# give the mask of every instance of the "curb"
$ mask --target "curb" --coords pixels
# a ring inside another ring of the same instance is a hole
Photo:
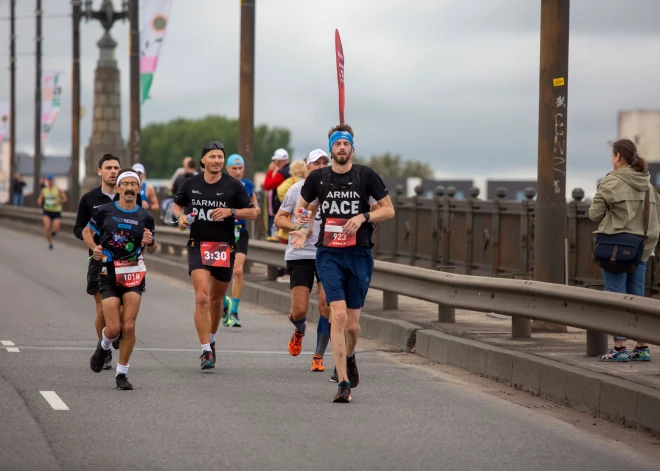
[[[504,349],[479,342],[451,336],[434,330],[419,330],[416,334],[416,354],[442,364],[453,365],[555,402],[584,412],[588,412],[610,421],[660,435],[660,392],[646,386],[632,383],[602,374],[592,372],[551,360]]]

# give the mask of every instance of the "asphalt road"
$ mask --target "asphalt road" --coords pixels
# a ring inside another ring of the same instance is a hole
[[[164,470],[205,469],[236,470],[556,470],[654,469],[654,464],[621,447],[542,414],[402,365],[386,347],[364,341],[357,356],[362,378],[350,405],[331,402],[336,386],[328,381],[330,374],[309,372],[316,326],[310,326],[301,357],[289,357],[286,347],[292,328],[284,316],[247,303],[242,310],[243,329],[222,329],[218,341],[218,362],[215,370],[200,372],[198,344],[192,320],[193,298],[191,286],[148,272],[147,288],[137,322],[137,343],[129,375],[135,391],[114,390],[114,370],[94,374],[87,365],[95,344],[93,300],[85,292],[85,251],[59,244],[52,253],[41,238],[0,229],[0,410],[0,470]],[[53,391],[69,410],[54,410],[41,391]],[[331,355],[327,354],[326,366],[332,370]]]

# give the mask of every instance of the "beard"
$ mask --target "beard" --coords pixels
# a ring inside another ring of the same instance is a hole
[[[340,165],[344,165],[349,162],[350,158],[350,154],[337,155],[333,153],[332,158]]]

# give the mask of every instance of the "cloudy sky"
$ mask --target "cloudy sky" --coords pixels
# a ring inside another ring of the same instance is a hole
[[[390,0],[383,2],[364,0],[257,0],[255,122],[290,128],[295,159],[316,147],[326,147],[326,130],[338,121],[336,76],[334,58],[334,28],[340,29],[346,58],[346,119],[356,130],[356,147],[362,156],[390,151],[406,158],[429,162],[440,178],[471,177],[482,183],[485,178],[535,178],[537,157],[540,0]],[[615,138],[618,109],[660,108],[660,58],[660,3],[656,0],[580,0],[572,2],[568,102],[568,189],[581,185],[590,194],[597,179],[609,170],[608,140]],[[238,117],[240,8],[238,0],[175,0],[151,96],[142,109],[143,125],[179,117],[198,118],[211,113]],[[70,84],[71,20],[67,18],[44,19],[43,68],[67,71],[65,86]],[[34,56],[21,56],[18,60],[18,148],[31,151],[33,138]],[[82,102],[88,111],[82,123],[82,149],[87,145],[91,131],[92,85],[101,25],[92,22],[82,25]],[[122,76],[123,130],[128,135],[128,22],[113,29]],[[46,153],[70,153],[70,96],[65,93],[62,110],[46,148]],[[33,53],[34,20],[19,19],[17,53]],[[69,0],[44,0],[45,16],[69,13]],[[0,66],[0,101],[9,99],[9,70]],[[35,0],[18,0],[18,17],[32,17]],[[0,0],[0,30],[8,32],[9,1]],[[0,49],[8,51],[8,34],[0,35]]]

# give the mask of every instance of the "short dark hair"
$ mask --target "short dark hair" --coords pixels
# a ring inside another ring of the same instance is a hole
[[[328,134],[328,139],[335,132],[339,131],[343,131],[347,132],[353,137],[354,137],[354,133],[352,128],[350,125],[346,124],[341,124],[331,128]]]
[[[195,170],[197,165],[195,160],[191,159],[190,160],[186,162],[186,168],[190,170]]]
[[[110,153],[107,153],[103,155],[99,161],[98,166],[99,169],[101,169],[104,162],[112,160],[115,160],[121,165],[120,159],[114,155]]]

